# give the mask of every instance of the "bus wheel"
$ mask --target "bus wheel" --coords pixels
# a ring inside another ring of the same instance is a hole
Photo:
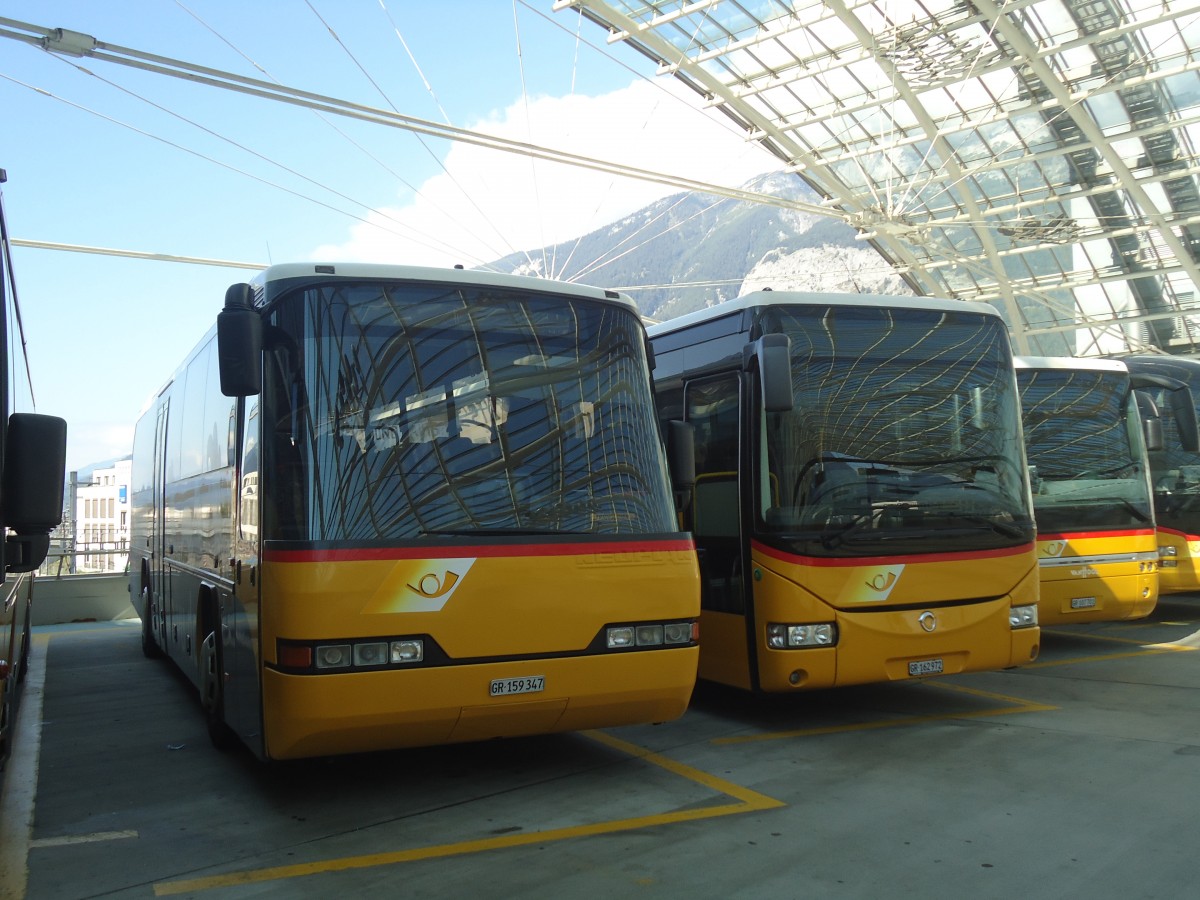
[[[215,632],[209,632],[201,647],[201,678],[200,693],[210,739],[214,747],[220,750],[229,750],[237,744],[237,737],[224,720],[224,686],[223,671]]]
[[[148,587],[144,587],[142,591],[142,607],[144,611],[142,615],[142,625],[141,644],[143,655],[147,658],[153,659],[162,657],[163,653],[154,638],[151,594]]]

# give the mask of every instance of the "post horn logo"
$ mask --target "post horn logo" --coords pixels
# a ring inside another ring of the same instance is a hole
[[[427,598],[432,599],[440,598],[450,592],[459,580],[459,576],[453,572],[447,570],[441,580],[434,572],[425,573],[418,581],[416,585],[410,584],[406,585],[409,589]]]
[[[883,593],[888,592],[894,585],[898,577],[895,572],[877,573],[873,578],[865,582],[868,587],[877,592]]]

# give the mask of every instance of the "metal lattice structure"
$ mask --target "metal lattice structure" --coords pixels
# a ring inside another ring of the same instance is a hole
[[[1005,313],[1019,353],[1086,356],[1143,352],[1200,355],[1200,163],[1200,3],[1159,0],[696,0],[558,0],[556,10],[572,9],[608,30],[610,44],[626,44],[656,62],[659,74],[682,79],[825,197],[831,214],[843,216],[894,265],[916,293],[993,302]]]

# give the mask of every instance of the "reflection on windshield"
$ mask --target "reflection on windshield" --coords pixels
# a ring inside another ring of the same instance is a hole
[[[364,284],[313,289],[277,313],[275,366],[268,366],[266,393],[279,408],[290,411],[265,438],[277,475],[273,518],[265,516],[264,526],[275,537],[316,540],[414,539],[435,534],[657,533],[674,530],[672,506],[650,398],[641,327],[632,311],[613,305],[505,292],[422,285]]]
[[[760,528],[796,545],[804,553],[938,552],[970,548],[1011,546],[1033,540],[1032,522],[1027,506],[1016,398],[1003,326],[993,318],[976,314],[846,307],[820,308],[787,307],[773,310],[771,328],[791,335],[795,410],[761,415]]]
[[[1099,527],[1140,527],[1153,525],[1149,486],[1142,460],[1143,446],[1140,417],[1131,395],[1129,378],[1122,372],[1057,369],[1018,369],[1028,459],[1034,498],[1035,516],[1040,530],[1049,533]]]

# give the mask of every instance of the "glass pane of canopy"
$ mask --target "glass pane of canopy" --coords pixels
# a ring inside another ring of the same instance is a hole
[[[899,271],[916,293],[990,301],[1006,314],[1018,352],[1042,355],[1092,355],[1152,352],[1193,355],[1200,352],[1200,158],[1200,3],[1157,0],[873,0],[711,0],[642,2],[559,0],[556,10],[574,10],[608,30],[610,43],[628,45],[657,63],[659,75],[679,77],[804,179]]]

